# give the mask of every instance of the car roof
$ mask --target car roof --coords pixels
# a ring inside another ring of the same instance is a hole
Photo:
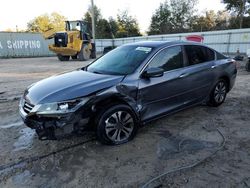
[[[170,46],[178,44],[183,45],[199,45],[204,46],[203,44],[195,42],[189,42],[178,40],[180,41],[143,41],[132,43],[124,44],[127,46],[142,46],[147,47],[158,48]]]

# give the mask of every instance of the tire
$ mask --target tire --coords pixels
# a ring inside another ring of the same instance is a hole
[[[216,84],[211,92],[209,96],[209,100],[208,105],[210,106],[217,107],[221,105],[225,101],[228,89],[228,84],[224,79],[220,79]]]
[[[88,46],[88,44],[83,44],[81,49],[78,55],[80,61],[86,61],[90,59],[91,51]]]
[[[77,55],[73,56],[70,57],[74,60],[78,59],[77,58]]]
[[[67,56],[57,55],[58,59],[61,61],[69,61],[70,57],[71,56]]]
[[[138,127],[138,123],[136,115],[134,113],[129,106],[121,104],[117,104],[119,105],[114,105],[110,107],[108,107],[102,110],[97,117],[97,138],[102,144],[113,145],[118,145],[123,144],[133,139],[137,132]]]
[[[92,48],[90,58],[92,59],[96,59],[96,50],[95,43],[90,44],[92,45]]]
[[[246,71],[250,72],[250,62],[247,62],[246,65]]]

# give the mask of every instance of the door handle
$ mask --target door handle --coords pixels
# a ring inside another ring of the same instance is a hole
[[[186,73],[184,73],[180,75],[179,78],[183,78],[188,76],[190,74]]]

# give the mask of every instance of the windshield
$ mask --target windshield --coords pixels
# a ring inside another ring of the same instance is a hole
[[[87,29],[85,24],[81,24],[80,22],[76,21],[70,21],[69,23],[68,21],[67,30],[70,31],[81,31],[86,32],[86,28]]]
[[[152,51],[153,49],[150,47],[145,47],[139,46],[141,47],[135,46],[123,46],[115,49],[105,55],[97,60],[89,66],[88,65],[87,71],[92,72],[104,74],[121,75],[125,75],[133,73],[138,67],[149,55]]]

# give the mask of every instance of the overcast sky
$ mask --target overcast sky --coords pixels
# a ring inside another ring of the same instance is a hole
[[[15,29],[17,24],[19,29],[25,29],[28,21],[32,19],[37,16],[45,13],[58,12],[67,17],[67,19],[72,20],[78,19],[82,18],[87,9],[90,4],[90,0],[4,0],[1,2],[0,19],[0,31],[5,30],[9,28],[13,30]],[[166,0],[94,0],[95,4],[101,9],[102,14],[105,19],[111,16],[116,17],[117,13],[121,10],[128,9],[131,15],[135,16],[137,19],[141,29],[143,32],[147,30],[150,22],[150,19],[154,11],[158,8],[160,3]],[[215,10],[215,11],[223,9],[224,5],[220,3],[222,0],[199,0],[199,4],[197,6],[199,12],[203,12],[205,9],[210,10]]]

